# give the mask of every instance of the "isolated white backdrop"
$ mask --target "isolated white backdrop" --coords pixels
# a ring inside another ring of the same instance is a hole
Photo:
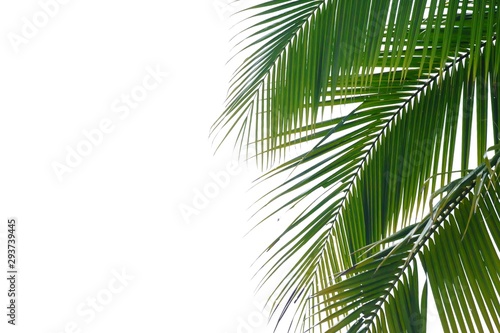
[[[0,235],[4,235],[8,217],[17,216],[19,241],[18,324],[14,329],[6,323],[6,309],[1,311],[0,332],[228,332],[265,331],[255,301],[250,265],[264,242],[242,237],[250,226],[244,213],[250,201],[246,192],[252,176],[240,166],[239,173],[223,184],[218,194],[186,223],[179,211],[179,204],[192,205],[196,192],[211,182],[210,173],[220,173],[233,158],[228,148],[215,156],[208,140],[208,128],[222,110],[229,72],[226,62],[229,54],[227,17],[234,8],[223,2],[207,0],[183,1],[47,1],[24,0],[0,3],[1,40],[0,47],[0,155],[2,159],[0,166]],[[53,162],[65,163],[68,146],[74,150],[85,138],[83,131],[93,132],[103,119],[109,119],[114,126],[91,150],[70,173],[64,173],[61,183],[53,169]],[[147,68],[168,72],[169,76],[127,115],[114,112],[113,103],[140,85],[148,74]],[[6,273],[5,239],[0,239],[1,277]],[[0,304],[7,304],[6,279],[0,285]],[[53,14],[45,23],[41,4],[57,3],[46,8]],[[133,279],[122,283],[114,278],[123,271]],[[31,31],[27,20],[39,31]]]
[[[0,277],[6,273],[5,232],[8,217],[17,217],[19,242],[18,325],[14,328],[6,324],[7,284],[3,277],[0,284],[0,332],[179,332],[242,333],[271,332],[260,310],[264,294],[253,295],[256,282],[250,279],[255,270],[249,265],[273,236],[273,226],[242,237],[250,228],[247,208],[256,197],[247,191],[256,173],[239,164],[230,165],[234,173],[226,178],[228,163],[235,162],[229,144],[213,157],[214,148],[208,140],[209,127],[221,112],[231,68],[225,64],[229,56],[230,14],[240,6],[227,0],[157,1],[140,0],[19,0],[0,2],[0,90]],[[199,192],[209,191],[212,198],[200,199]],[[79,149],[88,156],[67,157]],[[168,72],[168,77],[157,74],[157,82],[151,72]],[[132,101],[124,101],[132,94]]]

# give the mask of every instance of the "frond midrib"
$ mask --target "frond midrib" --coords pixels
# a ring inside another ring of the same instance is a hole
[[[418,97],[432,84],[443,78],[456,64],[466,59],[471,55],[469,49],[448,63],[441,72],[435,74],[424,82],[402,105],[397,108],[392,116],[388,119],[387,123],[369,146],[362,160],[353,175],[346,190],[341,203],[332,217],[329,230],[324,237],[322,248],[314,265],[314,270],[312,273],[312,282],[307,285],[304,289],[309,287],[316,282],[317,271],[318,271],[324,253],[327,247],[328,241],[333,232],[335,224],[338,220],[340,213],[345,207],[347,200],[352,193],[352,189],[359,175],[368,162],[368,158],[371,154],[382,136],[390,127],[394,120],[414,99]],[[487,42],[483,42],[480,47],[483,48]],[[496,36],[493,36],[493,40],[496,40]],[[401,276],[399,274],[397,281]]]
[[[448,201],[446,205],[440,209],[439,215],[435,217],[433,225],[432,225],[424,238],[420,242],[415,245],[402,269],[398,273],[397,277],[387,290],[390,291],[394,289],[402,276],[411,263],[416,257],[422,248],[432,236],[454,211],[470,194],[474,190],[474,186],[476,182],[476,176],[483,171],[481,167],[474,170],[465,177],[470,179],[470,184],[464,185],[464,189],[457,197],[452,200]],[[385,293],[378,301],[380,304],[377,311],[371,313],[367,321],[369,323],[368,327],[372,324],[374,319],[382,307],[390,293]],[[500,151],[489,161],[494,165],[500,160]],[[436,206],[433,208],[437,208],[437,204]]]

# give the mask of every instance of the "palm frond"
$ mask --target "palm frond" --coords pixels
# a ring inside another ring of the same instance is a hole
[[[465,52],[457,62],[451,61],[441,74],[436,74],[425,80],[418,79],[417,68],[408,70],[404,84],[398,87],[401,93],[391,91],[384,95],[382,87],[377,94],[363,97],[364,101],[349,115],[341,119],[334,127],[337,137],[322,144],[272,171],[266,178],[301,167],[300,171],[262,199],[269,204],[282,201],[272,213],[293,207],[308,197],[316,197],[315,201],[302,212],[266,251],[272,249],[290,234],[289,240],[273,252],[265,265],[268,269],[261,282],[266,283],[294,256],[297,263],[284,277],[269,299],[277,299],[277,304],[284,304],[297,297],[297,290],[304,291],[298,301],[299,307],[308,307],[306,295],[313,292],[313,286],[324,288],[331,283],[332,272],[338,272],[356,263],[358,258],[351,253],[369,244],[375,242],[411,224],[419,214],[423,214],[432,193],[452,180],[454,160],[459,146],[469,147],[472,142],[486,142],[488,135],[487,127],[464,136],[458,123],[467,124],[474,117],[473,110],[461,110],[459,101],[474,98],[475,104],[484,103],[485,95],[468,95],[467,64],[469,60]],[[496,87],[491,81],[483,90],[490,91]],[[309,248],[307,252],[299,253],[305,247]],[[461,159],[468,162],[468,155]]]
[[[314,315],[319,316],[323,313],[328,313],[317,325],[329,323],[327,332],[336,332],[350,324],[350,332],[361,332],[373,329],[378,332],[402,332],[425,331],[426,290],[420,291],[416,265],[417,261],[422,265],[436,302],[443,327],[447,332],[478,332],[485,326],[493,333],[500,325],[500,304],[498,296],[500,292],[500,254],[498,250],[500,243],[500,199],[499,195],[500,153],[487,162],[495,166],[490,171],[485,163],[462,178],[442,188],[446,195],[421,222],[401,230],[398,235],[379,241],[377,245],[390,244],[340,274],[340,281],[313,296],[321,299],[323,306]],[[467,219],[477,196],[479,204],[471,222]],[[473,194],[478,179],[483,179],[484,185],[479,193]]]
[[[242,34],[239,50],[249,54],[235,73],[229,91],[226,109],[211,129],[224,138],[237,128],[237,144],[243,148],[255,147],[257,161],[263,169],[281,161],[258,180],[264,183],[273,178],[283,179],[282,184],[261,198],[259,213],[264,221],[281,212],[290,210],[298,215],[264,252],[260,287],[274,284],[268,301],[273,301],[272,313],[281,321],[291,308],[295,308],[290,330],[303,331],[325,326],[332,330],[400,332],[407,329],[412,312],[422,324],[426,319],[426,296],[417,301],[414,296],[425,293],[415,283],[420,280],[418,267],[432,267],[426,251],[432,254],[441,234],[433,225],[436,217],[452,215],[439,225],[449,223],[464,232],[462,220],[453,220],[470,199],[466,228],[489,206],[479,194],[496,187],[473,180],[472,194],[460,198],[461,205],[448,207],[449,192],[481,168],[488,145],[499,143],[500,88],[499,81],[500,58],[496,39],[500,28],[499,1],[389,0],[355,1],[263,1],[241,13],[252,23]],[[294,146],[311,148],[297,157],[289,157],[284,153]],[[429,274],[428,278],[435,300],[438,281]],[[461,258],[448,253],[458,269]],[[464,325],[477,325],[474,316],[470,318]],[[381,294],[383,282],[392,287]],[[371,276],[381,277],[372,282]],[[441,320],[449,320],[448,313]]]

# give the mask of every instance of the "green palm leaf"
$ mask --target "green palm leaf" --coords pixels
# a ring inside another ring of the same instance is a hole
[[[315,315],[352,304],[356,305],[358,312],[356,316],[342,318],[327,331],[335,332],[346,324],[357,324],[367,331],[375,327],[377,331],[415,331],[424,331],[422,325],[425,320],[425,289],[420,303],[416,262],[423,265],[433,292],[445,331],[480,331],[484,324],[493,333],[500,325],[500,303],[496,295],[500,290],[500,258],[496,249],[500,240],[500,212],[496,208],[500,207],[498,178],[500,153],[496,153],[491,162],[495,167],[491,175],[485,164],[444,188],[447,195],[436,204],[430,214],[420,222],[403,229],[395,236],[379,241],[377,245],[390,244],[338,275],[345,278],[317,293],[314,297],[322,298],[325,305]],[[343,311],[335,311],[317,323],[330,322],[344,315]],[[478,177],[486,180],[486,184],[479,193],[473,195],[473,189]],[[478,199],[478,210],[471,222],[467,219],[476,195]],[[389,325],[398,328],[393,330]]]
[[[488,146],[499,142],[499,80],[500,58],[496,38],[500,29],[499,1],[387,1],[261,1],[242,12],[250,23],[240,35],[239,51],[247,56],[235,73],[230,86],[226,109],[213,126],[213,134],[224,139],[237,128],[237,144],[243,149],[253,147],[257,151],[256,158],[263,169],[280,162],[259,179],[264,184],[273,177],[283,182],[260,199],[261,222],[288,209],[297,214],[289,225],[264,252],[260,287],[271,284],[275,286],[269,297],[279,322],[294,307],[291,330],[402,332],[424,332],[427,312],[427,288],[429,284],[445,330],[499,327],[497,303],[483,294],[498,292],[495,278],[472,282],[472,274],[493,275],[498,267],[498,233],[493,229],[498,214],[497,157],[483,158]],[[296,157],[285,155],[293,146],[309,148]],[[467,268],[463,257],[470,249],[474,262]],[[445,273],[437,260],[441,255],[447,259],[448,269]],[[477,311],[465,311],[474,305]],[[482,243],[475,248],[473,240]]]

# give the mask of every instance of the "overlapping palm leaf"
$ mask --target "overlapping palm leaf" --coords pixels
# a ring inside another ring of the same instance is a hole
[[[496,41],[499,30],[499,1],[339,1],[262,1],[243,12],[253,24],[242,33],[240,49],[250,54],[236,72],[229,91],[226,109],[212,129],[223,138],[231,131],[238,131],[237,143],[242,147],[255,147],[262,168],[281,162],[260,179],[265,183],[270,178],[288,177],[260,200],[264,220],[289,208],[298,215],[264,253],[262,284],[276,285],[269,298],[279,319],[293,307],[292,330],[337,330],[390,332],[425,331],[427,283],[423,293],[419,286],[418,266],[424,268],[445,329],[485,325],[489,328],[498,325],[493,316],[498,313],[497,303],[483,296],[486,291],[499,291],[494,269],[489,266],[498,262],[498,229],[498,188],[494,178],[484,187],[484,168],[496,172],[483,158],[489,143],[498,143],[500,53]],[[487,260],[473,262],[475,266],[465,267],[463,255],[473,247],[473,258],[483,258],[485,249],[493,250]],[[296,157],[286,157],[287,148],[301,144],[312,148]],[[456,183],[468,188],[451,207],[448,201]],[[451,268],[445,273],[436,260],[445,254]],[[492,276],[491,283],[474,281],[472,274]],[[470,286],[467,292],[454,299],[452,293]],[[478,311],[462,315],[473,304],[478,304]],[[339,114],[338,105],[345,105],[346,114]],[[455,252],[448,251],[450,242],[454,242]],[[471,227],[464,237],[464,225]],[[473,239],[482,243],[475,249]],[[463,317],[455,324],[459,312]]]

